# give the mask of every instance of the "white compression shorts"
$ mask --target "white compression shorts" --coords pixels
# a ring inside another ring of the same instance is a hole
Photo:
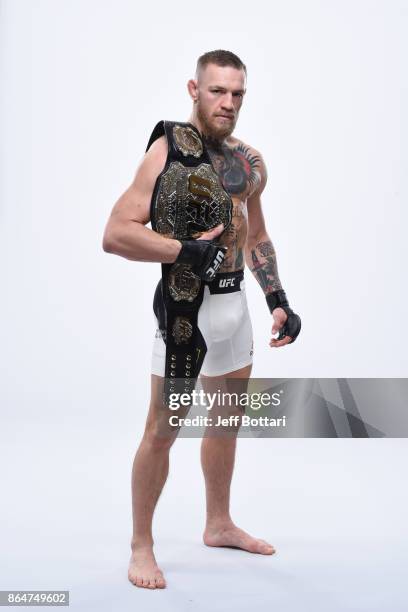
[[[218,376],[227,374],[253,363],[253,338],[252,327],[248,309],[245,288],[245,280],[240,281],[240,290],[229,293],[210,293],[209,287],[205,285],[203,300],[198,315],[198,326],[208,347],[201,370],[202,374],[206,376]],[[159,325],[158,319],[154,316],[156,327],[156,335],[153,346],[151,370],[153,374],[164,377],[166,348]]]

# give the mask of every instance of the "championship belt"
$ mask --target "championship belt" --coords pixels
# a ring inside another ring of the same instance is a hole
[[[181,240],[196,239],[204,232],[222,223],[226,229],[230,224],[232,216],[232,200],[222,186],[197,128],[193,124],[165,121],[160,121],[153,130],[146,151],[156,139],[163,135],[167,137],[168,153],[165,167],[157,178],[152,197],[150,215],[153,230],[166,237]],[[155,293],[154,308],[166,347],[165,388],[165,403],[171,393],[189,393],[193,390],[207,350],[205,341],[198,327],[198,314],[203,298],[205,282],[194,273],[192,263],[162,264],[162,276]]]

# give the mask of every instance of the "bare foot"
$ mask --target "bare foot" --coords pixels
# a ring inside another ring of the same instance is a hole
[[[137,586],[151,589],[160,588],[165,588],[166,584],[162,572],[157,565],[153,550],[151,546],[143,546],[135,549],[132,553],[129,565],[128,576],[130,582]]]
[[[207,546],[223,547],[222,546],[238,548],[245,550],[249,552],[267,555],[271,555],[275,553],[274,547],[264,540],[256,538],[250,535],[243,530],[232,524],[224,527],[216,528],[207,527],[204,533],[203,540]]]

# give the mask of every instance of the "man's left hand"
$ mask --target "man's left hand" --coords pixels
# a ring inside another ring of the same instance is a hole
[[[283,326],[287,320],[288,316],[282,308],[278,307],[273,310],[272,315],[274,322],[272,328],[272,335],[273,335],[280,331]],[[282,339],[272,338],[270,341],[269,346],[274,347],[278,347],[286,345],[292,341],[292,337],[288,336],[284,336]]]

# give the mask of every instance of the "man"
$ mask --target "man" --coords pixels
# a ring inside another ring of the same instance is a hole
[[[267,179],[265,164],[260,153],[232,135],[246,91],[246,67],[236,55],[228,51],[219,50],[204,54],[198,60],[195,78],[188,81],[188,91],[194,105],[188,124],[171,124],[177,142],[177,131],[205,149],[222,191],[229,199],[232,213],[228,220],[198,233],[187,241],[175,239],[170,232],[150,230],[146,226],[152,219],[152,226],[158,230],[160,223],[156,213],[154,224],[151,215],[152,196],[156,204],[164,170],[169,164],[171,131],[165,132],[161,122],[162,134],[154,132],[131,185],[114,206],[104,234],[103,250],[137,261],[162,262],[164,277],[171,290],[176,281],[170,276],[175,268],[202,283],[201,302],[189,324],[187,317],[172,318],[173,328],[161,320],[161,311],[170,316],[171,295],[167,301],[162,292],[164,279],[155,294],[155,312],[159,327],[153,350],[150,406],[143,438],[135,457],[132,474],[133,522],[132,552],[128,575],[130,581],[140,587],[163,588],[167,585],[153,553],[152,521],[154,510],[168,474],[169,450],[178,433],[168,427],[168,415],[163,409],[162,398],[164,375],[170,373],[169,336],[171,329],[179,349],[194,328],[207,352],[201,365],[201,382],[208,388],[217,387],[226,378],[249,379],[252,366],[252,331],[245,295],[243,271],[245,260],[262,288],[273,318],[272,335],[280,332],[279,338],[270,338],[270,347],[282,347],[293,341],[300,331],[300,319],[289,307],[278,276],[275,250],[265,228],[260,198]],[[234,546],[253,553],[272,555],[275,551],[272,545],[245,532],[234,524],[229,514],[229,496],[236,446],[236,436],[209,436],[202,439],[201,458],[206,487],[207,519],[203,540],[207,546]],[[190,192],[206,188],[205,179],[196,178]],[[194,273],[179,266],[187,266],[194,263]],[[183,173],[183,164],[173,166]],[[178,142],[180,160],[183,146]],[[161,221],[165,226],[168,220],[162,215]],[[169,435],[163,436],[163,427]],[[191,365],[184,360],[185,368]]]

